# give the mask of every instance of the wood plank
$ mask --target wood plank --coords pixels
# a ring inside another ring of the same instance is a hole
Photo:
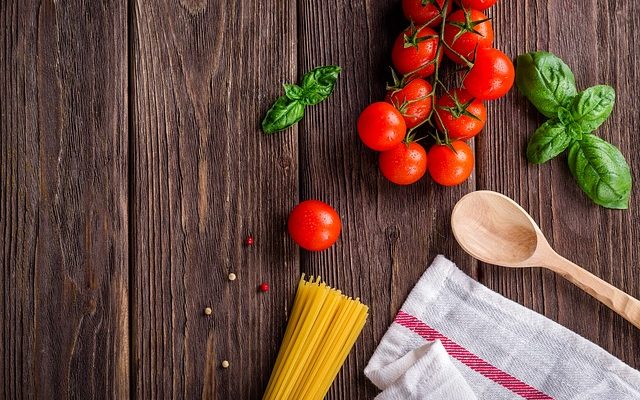
[[[211,2],[191,0],[161,2],[137,0],[132,11],[133,168],[134,172],[133,216],[133,320],[134,394],[140,398],[259,398],[265,388],[286,324],[287,314],[299,276],[298,254],[285,232],[286,216],[298,199],[297,128],[268,137],[261,135],[259,125],[262,115],[281,92],[281,83],[296,79],[296,9],[294,1]],[[270,282],[273,290],[265,294],[256,290],[262,280]],[[255,245],[249,249],[242,244],[249,233],[255,236]],[[214,310],[209,318],[202,314],[206,305]],[[230,271],[238,275],[234,282],[226,279]],[[222,370],[220,362],[227,359],[231,366]]]
[[[501,191],[520,202],[533,216],[558,252],[635,297],[640,297],[640,276],[637,268],[640,252],[637,243],[640,238],[640,210],[638,182],[640,163],[634,113],[629,111],[636,108],[635,90],[640,81],[634,58],[640,51],[640,44],[631,34],[640,24],[640,4],[630,1],[590,1],[584,4],[564,0],[550,3],[520,1],[510,6],[499,4],[491,10],[496,34],[496,46],[512,56],[534,50],[549,50],[563,58],[574,71],[579,90],[597,84],[611,84],[617,91],[617,101],[612,116],[596,133],[619,147],[631,165],[635,183],[631,208],[626,211],[607,210],[592,204],[573,181],[563,156],[541,166],[528,165],[524,152],[529,136],[544,119],[515,89],[505,99],[495,102],[489,109],[487,129],[476,144],[479,162],[478,188]],[[480,266],[480,279],[495,290],[549,317],[599,345],[635,368],[640,368],[640,331],[569,283],[549,272],[537,270],[506,270],[496,267]]]
[[[335,92],[330,99],[308,111],[300,126],[301,199],[316,198],[327,202],[337,209],[343,221],[343,233],[337,244],[325,252],[315,253],[301,252],[301,267],[304,272],[320,275],[349,294],[360,297],[371,306],[369,322],[329,393],[328,398],[337,399],[373,398],[378,390],[364,377],[363,370],[377,344],[413,286],[435,256],[440,253],[445,254],[471,275],[475,275],[475,263],[457,247],[450,232],[449,219],[451,210],[457,199],[475,188],[475,179],[455,188],[440,188],[427,177],[408,187],[395,186],[382,177],[377,166],[377,154],[365,148],[359,140],[356,131],[357,115],[369,103],[383,99],[390,61],[391,43],[408,24],[403,18],[399,1],[358,1],[348,3],[333,1],[299,1],[299,69],[301,73],[318,65],[336,64],[344,68]]]
[[[127,103],[126,2],[46,2],[9,0],[0,3],[0,44],[0,113],[1,117],[0,178],[0,261],[2,265],[0,318],[3,322],[0,344],[0,395],[4,398],[128,398],[128,360],[127,124]]]

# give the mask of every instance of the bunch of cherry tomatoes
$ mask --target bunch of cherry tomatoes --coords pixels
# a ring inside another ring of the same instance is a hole
[[[479,133],[485,125],[486,111],[483,101],[496,99],[505,95],[514,83],[514,67],[508,56],[493,47],[493,29],[490,19],[482,12],[498,0],[457,0],[458,9],[454,10],[451,0],[402,0],[404,14],[412,23],[394,41],[391,58],[395,69],[393,85],[389,86],[385,101],[372,103],[360,113],[357,127],[360,138],[367,147],[380,152],[379,165],[382,174],[393,183],[404,185],[415,183],[428,171],[434,181],[443,186],[459,185],[470,176],[474,165],[474,154],[466,141]],[[461,87],[449,89],[440,81],[439,72],[444,53],[452,62],[465,69]],[[432,128],[429,133],[435,141],[427,153],[420,143],[417,129],[426,123]]]

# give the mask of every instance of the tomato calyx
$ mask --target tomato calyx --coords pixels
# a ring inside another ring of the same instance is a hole
[[[408,82],[407,81],[404,75],[400,78],[396,72],[393,67],[390,66],[391,73],[393,82],[392,84],[387,83],[386,86],[386,90],[388,91],[392,91],[392,94],[405,87]]]
[[[457,119],[463,116],[466,116],[478,121],[482,121],[479,117],[472,113],[468,111],[468,107],[477,99],[474,97],[470,98],[467,102],[463,103],[459,100],[457,92],[454,91],[453,93],[447,93],[447,95],[454,102],[453,106],[446,107],[442,106],[438,106],[439,109],[449,112],[455,119]]]
[[[448,141],[448,142],[444,144],[455,154],[458,154],[458,152],[453,145],[453,143],[452,141]]]
[[[452,41],[452,44],[456,42],[463,34],[468,33],[476,34],[482,37],[486,37],[482,33],[476,30],[475,27],[483,23],[487,22],[492,19],[488,17],[484,19],[475,21],[472,18],[470,9],[463,9],[464,11],[465,20],[463,23],[455,21],[447,21],[447,24],[457,27],[459,30],[454,37]]]
[[[478,44],[475,45],[472,58],[470,60],[461,54],[457,51],[445,41],[440,42],[450,51],[456,56],[461,59],[466,66],[467,67],[462,69],[465,69],[469,70],[473,67],[474,63],[471,60],[475,60],[477,51],[478,49]]]
[[[412,22],[409,28],[409,34],[403,33],[404,42],[403,46],[406,48],[415,47],[417,51],[419,47],[419,43],[432,39],[439,37],[436,35],[429,35],[418,37],[419,32],[421,31],[422,27],[418,28]]]
[[[427,95],[417,98],[410,100],[406,100],[406,96],[403,100],[402,103],[398,103],[395,99],[391,100],[392,105],[405,117],[418,117],[418,115],[412,114],[407,114],[407,108],[412,104],[418,102],[423,101],[431,97],[431,94],[427,94]]]
[[[425,139],[427,138],[424,136],[417,138],[416,137],[416,131],[419,126],[423,124],[421,122],[421,124],[413,128],[409,129],[402,143],[408,147],[411,143],[417,143]]]

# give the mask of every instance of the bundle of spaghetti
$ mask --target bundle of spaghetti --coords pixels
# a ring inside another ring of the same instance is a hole
[[[284,400],[288,399],[307,400],[324,398],[365,324],[368,313],[368,307],[356,299],[343,295],[340,290],[329,287],[320,278],[305,280],[303,275],[300,281],[283,341],[263,399],[268,400]]]

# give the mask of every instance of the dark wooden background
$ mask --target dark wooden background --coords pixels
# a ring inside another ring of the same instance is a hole
[[[527,138],[542,119],[514,89],[505,99],[490,103],[487,128],[475,142],[477,166],[470,180],[458,188],[442,188],[425,179],[410,187],[395,187],[378,174],[375,154],[365,149],[354,132],[357,115],[368,103],[382,98],[392,40],[405,24],[398,1],[274,0],[221,2],[202,0],[57,1],[7,0],[0,2],[0,109],[1,116],[0,179],[0,320],[0,394],[5,399],[120,398],[259,398],[268,381],[300,273],[319,274],[348,293],[360,296],[371,308],[370,320],[330,392],[329,399],[371,399],[378,391],[363,377],[363,368],[406,295],[433,257],[441,252],[487,286],[588,338],[635,368],[640,368],[640,331],[562,279],[542,270],[510,270],[478,264],[460,250],[450,233],[449,213],[460,196],[476,189],[493,189],[511,196],[530,211],[557,251],[636,297],[640,297],[640,191],[637,184],[629,211],[609,211],[591,204],[574,183],[562,158],[541,166],[528,165],[523,153]],[[622,148],[639,182],[638,106],[640,4],[634,0],[574,1],[501,0],[492,10],[497,47],[512,56],[540,48],[556,52],[573,68],[580,88],[606,82],[617,90],[617,104],[598,134]],[[281,83],[294,81],[312,66],[336,63],[344,68],[333,97],[310,110],[297,127],[269,137],[260,134],[259,121],[271,102],[281,93]],[[343,234],[337,245],[322,253],[300,252],[285,233],[286,214],[300,199],[317,198],[334,205],[343,219]],[[256,286],[265,279],[273,289],[267,294],[257,293]],[[256,237],[255,247],[245,248],[242,240],[250,233]],[[224,358],[231,364],[225,371],[218,366]],[[234,283],[227,280],[229,271],[239,275]],[[209,318],[202,314],[206,305],[214,310]]]

